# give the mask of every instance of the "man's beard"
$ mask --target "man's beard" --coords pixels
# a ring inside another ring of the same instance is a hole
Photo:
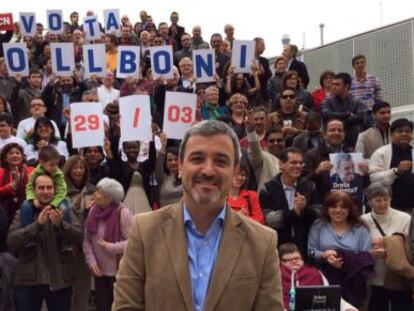
[[[205,181],[213,184],[218,188],[213,190],[208,190],[194,189],[186,184],[188,183],[183,182],[183,186],[184,190],[191,199],[198,204],[205,205],[209,204],[213,204],[223,200],[223,204],[229,189],[223,189],[222,186],[223,184],[222,179],[216,176],[208,176],[201,174],[195,177],[194,176],[192,183],[195,187],[199,187],[197,184]]]

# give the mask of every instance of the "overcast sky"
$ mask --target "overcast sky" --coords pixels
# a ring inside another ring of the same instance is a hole
[[[18,21],[18,12],[36,12],[37,20],[46,24],[46,9],[62,9],[66,20],[69,20],[70,12],[77,10],[83,17],[88,9],[93,9],[103,22],[103,9],[119,8],[121,16],[126,13],[132,22],[138,21],[140,10],[145,10],[152,15],[156,24],[163,21],[169,22],[170,11],[177,11],[180,15],[180,25],[186,26],[186,31],[190,32],[193,26],[198,25],[202,27],[203,37],[207,42],[213,32],[223,32],[224,24],[231,23],[235,28],[235,39],[249,40],[259,35],[265,39],[266,47],[265,56],[274,56],[280,54],[282,48],[281,39],[284,34],[289,34],[292,43],[296,44],[301,48],[312,48],[320,45],[320,34],[319,23],[325,23],[324,35],[326,44],[356,34],[374,29],[381,26],[381,6],[383,26],[394,23],[414,16],[414,0],[360,0],[324,1],[320,0],[268,1],[261,0],[245,1],[207,0],[203,6],[203,1],[192,0],[179,0],[175,1],[159,0],[138,1],[124,0],[109,1],[41,0],[32,2],[27,0],[1,0],[1,12],[12,12]]]

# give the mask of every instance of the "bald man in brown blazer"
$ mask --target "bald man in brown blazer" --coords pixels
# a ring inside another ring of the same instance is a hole
[[[229,127],[220,121],[204,121],[190,128],[183,139],[179,157],[179,168],[184,190],[183,199],[181,203],[168,206],[152,213],[137,215],[132,222],[130,237],[117,274],[114,295],[113,311],[237,311],[282,311],[283,307],[277,248],[277,237],[274,231],[234,211],[225,205],[226,198],[234,174],[238,171],[240,150],[237,137]]]

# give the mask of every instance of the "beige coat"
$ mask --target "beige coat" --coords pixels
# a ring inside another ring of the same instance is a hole
[[[374,152],[380,147],[384,146],[384,142],[381,134],[378,128],[372,127],[359,134],[358,138],[356,143],[355,152],[359,152],[363,154],[364,158],[369,159]],[[390,137],[389,131],[386,138],[387,143],[390,142]]]
[[[256,179],[258,186],[258,190],[265,183],[269,181],[277,175],[280,171],[278,158],[268,152],[261,149],[260,143],[255,132],[247,133],[247,139],[249,144],[248,153],[250,162],[255,174]]]
[[[188,254],[183,215],[183,208],[181,204],[173,204],[155,212],[136,215],[132,221],[130,237],[120,265],[114,290],[114,298],[113,311],[172,311],[193,311],[190,275],[188,265]],[[245,311],[276,311],[283,310],[278,256],[276,247],[277,239],[275,231],[265,227],[227,208],[222,235],[204,306],[203,311],[226,311],[230,310]]]

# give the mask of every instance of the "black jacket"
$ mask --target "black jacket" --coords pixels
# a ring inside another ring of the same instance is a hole
[[[58,86],[59,85],[54,85],[48,84],[45,88],[42,93],[42,97],[45,103],[47,109],[46,114],[47,117],[55,121],[59,127],[63,126],[62,119],[63,103],[63,99],[62,92]],[[73,88],[70,94],[70,103],[79,102],[81,101],[82,93],[86,89],[84,84],[80,82],[79,86]]]
[[[302,213],[298,215],[292,210],[290,210],[281,179],[281,173],[266,183],[265,183],[259,193],[260,204],[263,211],[266,224],[274,228],[278,234],[278,245],[288,242],[292,242],[297,245],[302,254],[307,254],[307,244],[309,231],[312,224],[318,215],[318,211],[320,207],[317,190],[313,182],[303,178],[298,179],[296,187],[296,192],[306,197],[306,205]],[[272,224],[269,215],[273,211],[281,211],[282,217],[281,224],[277,225]],[[294,235],[291,233],[293,228]]]
[[[13,31],[7,31],[4,33],[0,33],[0,57],[3,57],[4,55],[3,47],[2,43],[8,43],[11,39],[13,35]]]
[[[306,65],[302,62],[295,59],[292,62],[290,68],[289,66],[289,70],[292,70],[297,72],[302,81],[304,88],[306,89],[309,83],[309,76]]]

